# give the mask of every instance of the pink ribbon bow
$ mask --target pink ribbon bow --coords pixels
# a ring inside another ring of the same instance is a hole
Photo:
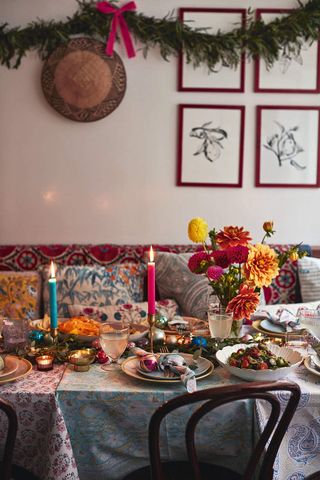
[[[106,50],[105,51],[108,56],[112,56],[114,48],[114,44],[116,39],[116,32],[119,25],[129,59],[135,56],[135,51],[130,33],[126,22],[122,14],[124,12],[128,11],[132,11],[136,9],[136,5],[134,1],[130,1],[118,9],[106,1],[96,3],[96,7],[101,13],[108,14],[113,14],[113,17],[110,31],[106,46]]]

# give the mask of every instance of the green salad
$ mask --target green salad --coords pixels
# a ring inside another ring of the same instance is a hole
[[[236,352],[232,353],[228,361],[230,366],[236,367],[244,369],[263,370],[268,370],[266,369],[274,370],[278,368],[290,366],[290,363],[283,358],[272,353],[265,345],[261,345],[245,348],[241,348]]]

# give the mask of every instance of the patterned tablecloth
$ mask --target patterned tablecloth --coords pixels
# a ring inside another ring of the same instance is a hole
[[[311,373],[301,365],[295,372],[287,378],[299,384],[302,393],[299,405],[283,441],[280,447],[280,451],[275,464],[274,480],[302,480],[313,473],[320,470],[320,377]],[[256,411],[259,431],[265,423],[268,416],[268,409],[262,401],[256,404]],[[278,395],[284,406],[288,397],[285,393]]]
[[[156,408],[169,398],[186,392],[181,383],[167,386],[145,382],[128,377],[122,372],[104,372],[98,365],[94,365],[87,373],[77,373],[67,369],[57,391],[57,396],[70,436],[81,480],[119,480],[130,471],[148,464],[147,431],[150,417]],[[229,466],[240,472],[247,459],[246,455],[252,447],[253,408],[249,401],[240,401],[237,406],[224,407],[210,414],[211,418],[204,421],[207,425],[199,424],[198,442],[201,460],[209,460]],[[163,429],[164,444],[163,459],[173,458],[180,459],[185,458],[184,429],[186,414],[182,409],[168,416]],[[205,379],[197,383],[200,389],[238,381],[231,378],[221,368]],[[209,421],[212,428],[206,428]]]
[[[67,368],[63,376],[64,366],[55,367],[53,371],[45,373],[34,371],[26,378],[15,383],[0,386],[0,396],[12,402],[17,407],[19,422],[19,431],[16,445],[15,462],[27,468],[43,480],[120,480],[127,472],[148,464],[147,439],[147,430],[150,417],[154,410],[167,399],[185,392],[183,385],[166,386],[140,381],[126,376],[121,372],[103,372],[99,365],[93,365],[88,373],[77,373]],[[298,383],[303,391],[299,407],[283,442],[275,467],[274,480],[302,480],[320,468],[320,377],[314,376],[302,366],[289,378]],[[253,425],[261,427],[267,417],[266,407],[260,402],[255,411],[249,401],[239,402],[237,406],[224,407],[207,417],[204,426],[200,424],[197,441],[200,445],[200,458],[229,466],[237,471],[242,471],[253,443]],[[184,458],[184,440],[182,432],[186,416],[182,409],[168,417],[163,429],[163,458]],[[197,383],[200,389],[219,385],[241,382],[219,367],[209,377]],[[3,444],[5,430],[4,417],[0,414],[0,445]]]
[[[27,377],[16,382],[0,385],[0,397],[14,404],[17,410],[19,426],[15,449],[14,462],[26,468],[43,480],[79,480],[78,473],[71,446],[70,440],[62,414],[55,397],[55,392],[64,372],[65,366],[55,366],[51,372],[39,372],[35,370]],[[2,449],[7,429],[7,422],[4,414],[0,411],[0,442]]]

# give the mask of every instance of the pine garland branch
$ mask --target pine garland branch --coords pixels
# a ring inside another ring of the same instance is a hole
[[[244,52],[248,57],[264,59],[268,67],[272,66],[284,47],[294,53],[299,53],[304,42],[311,43],[319,38],[320,22],[320,0],[310,0],[304,5],[299,1],[298,7],[286,16],[282,16],[267,24],[260,20],[255,20],[250,13],[246,26],[239,26],[228,32],[219,31],[215,34],[209,34],[205,28],[201,29],[192,28],[192,22],[182,24],[172,13],[161,19],[134,12],[126,12],[124,15],[133,36],[142,46],[145,57],[150,48],[158,47],[162,56],[166,61],[171,56],[176,56],[183,50],[187,60],[197,67],[204,62],[212,71],[219,62],[234,69],[239,63]],[[78,34],[104,40],[108,37],[112,18],[97,11],[96,2],[85,0],[78,0],[78,12],[64,21],[49,21],[39,20],[32,22],[25,27],[10,28],[7,23],[0,24],[0,63],[10,68],[17,68],[28,51],[36,50],[43,60],[56,48]]]

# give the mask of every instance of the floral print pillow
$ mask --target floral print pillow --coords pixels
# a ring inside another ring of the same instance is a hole
[[[116,320],[124,320],[130,323],[147,324],[147,320],[148,302],[141,302],[143,303],[125,304],[117,306],[95,307],[90,307],[82,305],[69,305],[69,312],[70,316],[81,316],[83,315],[99,321]],[[169,299],[156,302],[156,308],[157,312],[165,316],[170,320],[178,313],[178,304],[173,300]]]
[[[31,320],[39,318],[40,314],[41,282],[41,276],[36,272],[12,272],[2,271],[0,274],[0,315],[12,319],[24,319]]]
[[[56,271],[57,287],[58,315],[61,317],[69,317],[69,313],[68,306],[74,304],[99,307],[107,305],[118,305],[133,302],[138,302],[143,300],[144,287],[144,267],[133,263],[125,263],[123,264],[117,264],[105,267],[99,265],[93,266],[58,266]],[[43,272],[44,280],[44,288],[43,294],[45,311],[49,312],[49,291],[48,286],[49,272],[46,268]]]

